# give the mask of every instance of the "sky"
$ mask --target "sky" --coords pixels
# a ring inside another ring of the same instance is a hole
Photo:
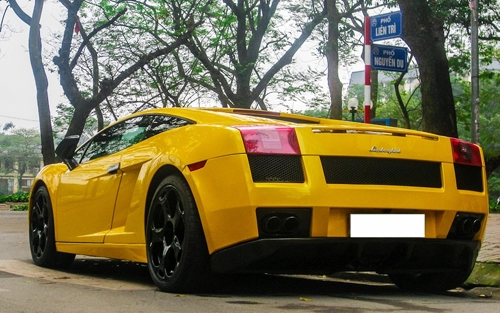
[[[17,18],[14,12],[10,8],[6,11],[2,30],[0,34],[0,131],[6,123],[12,122],[18,128],[39,128],[38,113],[36,98],[36,88],[28,53],[28,37],[29,27]],[[60,26],[57,15],[51,12],[61,12],[60,8],[46,0],[41,22],[42,28],[42,36],[47,36],[52,32],[57,30]],[[47,71],[49,82],[49,99],[51,106],[51,112],[55,112],[56,105],[64,100],[62,89],[59,84],[57,73],[51,73]],[[33,1],[20,0],[18,4],[31,16]],[[0,18],[4,14],[6,5],[5,1],[0,1]],[[43,42],[43,48],[48,48],[47,44]],[[52,60],[44,60],[45,64]]]

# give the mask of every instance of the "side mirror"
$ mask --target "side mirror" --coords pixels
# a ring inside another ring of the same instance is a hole
[[[64,138],[59,144],[55,150],[56,155],[67,165],[70,170],[72,170],[79,165],[77,163],[73,158],[74,153],[78,145],[79,139],[80,141],[80,136],[76,135],[72,135]]]

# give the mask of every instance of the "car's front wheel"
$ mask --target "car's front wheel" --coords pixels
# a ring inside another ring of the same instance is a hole
[[[471,272],[445,272],[443,273],[433,273],[411,274],[389,274],[390,279],[400,288],[404,290],[422,292],[441,292],[461,286],[467,279]]]
[[[70,266],[76,255],[56,251],[54,221],[51,201],[47,188],[41,185],[36,191],[32,199],[29,218],[29,239],[32,258],[35,264],[43,267],[54,268],[60,268]]]
[[[146,225],[146,236],[148,268],[153,281],[160,290],[168,292],[181,292],[185,293],[198,291],[207,285],[210,275],[210,269],[208,257],[208,251],[198,211],[192,194],[188,185],[181,175],[170,175],[163,180],[156,189],[149,208]]]

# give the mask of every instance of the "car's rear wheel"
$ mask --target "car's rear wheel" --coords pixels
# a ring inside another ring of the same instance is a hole
[[[389,274],[389,276],[394,283],[400,288],[407,291],[428,292],[436,293],[437,292],[441,292],[461,286],[467,279],[471,272],[445,272],[443,273],[433,273],[411,274]]]
[[[146,225],[146,235],[148,268],[153,281],[160,290],[168,292],[181,292],[185,293],[199,291],[207,286],[210,275],[210,271],[207,247],[198,211],[192,194],[186,181],[180,175],[170,175],[163,180],[156,189],[150,205]]]
[[[43,267],[54,268],[61,268],[69,266],[73,262],[75,255],[56,251],[55,238],[55,233],[53,213],[50,197],[46,187],[40,186],[36,191],[32,200],[32,205],[29,217],[29,239],[32,258],[35,264]]]

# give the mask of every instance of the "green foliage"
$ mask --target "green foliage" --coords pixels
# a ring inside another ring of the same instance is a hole
[[[22,204],[20,205],[11,205],[12,210],[15,211],[27,211],[28,209],[28,204]]]
[[[378,99],[375,104],[376,112],[376,118],[389,118],[396,119],[399,127],[406,127],[406,123],[402,109],[398,101],[394,88],[394,84],[399,74],[391,73],[383,75],[379,75],[380,80],[378,87]],[[418,82],[415,78],[408,78],[407,81],[403,80],[400,85],[399,91],[402,99],[403,105],[409,116],[411,129],[419,130],[421,127],[421,95]],[[348,90],[345,102],[351,98],[356,98],[359,102],[359,109],[361,110],[364,97],[364,85],[354,85]],[[363,119],[363,116],[358,115],[355,119]],[[347,103],[344,109],[347,110]],[[405,82],[409,83],[405,86]]]
[[[8,195],[0,196],[0,203],[11,202],[28,202],[29,200],[29,193],[25,192],[19,192],[12,194]]]
[[[485,154],[485,158],[491,158],[497,156],[500,152],[500,141],[497,139],[500,138],[500,116],[498,112],[500,108],[500,100],[498,97],[498,88],[500,77],[500,73],[482,72],[480,76],[480,81],[479,85],[480,89],[480,142]],[[471,121],[471,99],[470,101],[471,87],[470,82],[460,79],[455,81],[454,86],[456,89],[455,95],[457,118],[457,122],[460,137],[466,139],[470,139]]]
[[[489,199],[490,207],[490,211],[499,212],[500,212],[500,205],[496,204],[497,200],[500,196],[500,174],[498,170],[491,174],[488,180]]]

